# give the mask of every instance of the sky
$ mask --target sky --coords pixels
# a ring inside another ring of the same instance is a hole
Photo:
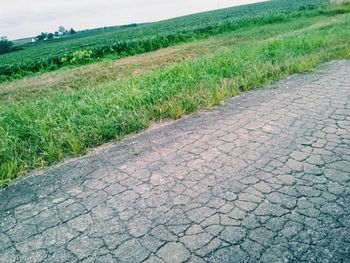
[[[6,36],[11,39],[15,39],[34,36],[40,34],[40,32],[54,32],[61,26],[78,30],[108,26],[157,21],[184,15],[215,9],[256,2],[260,2],[263,0],[0,0],[0,36]]]

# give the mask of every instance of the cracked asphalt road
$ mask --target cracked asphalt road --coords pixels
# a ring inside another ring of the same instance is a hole
[[[117,145],[111,145],[80,159],[71,161],[50,170],[41,175],[30,176],[0,192],[0,262],[172,262],[349,262],[350,256],[350,61],[337,61],[324,66],[312,74],[292,76],[277,84],[275,88],[267,88],[248,93],[226,102],[225,106],[198,113],[174,123],[132,137]]]

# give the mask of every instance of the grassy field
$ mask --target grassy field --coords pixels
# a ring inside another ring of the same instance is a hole
[[[135,27],[116,28],[101,32],[97,31],[84,32],[60,39],[23,45],[24,50],[5,54],[0,57],[0,82],[34,74],[39,72],[56,70],[61,67],[90,63],[106,57],[118,58],[147,52],[174,45],[181,42],[191,41],[238,28],[250,24],[261,24],[283,19],[285,14],[327,4],[329,0],[275,0],[257,4],[225,9],[217,11],[188,16],[155,23],[146,24]]]
[[[7,83],[0,85],[0,184],[5,185],[32,169],[44,167],[68,156],[78,156],[85,153],[88,149],[108,141],[121,138],[125,135],[145,129],[154,121],[170,118],[175,119],[199,109],[219,104],[225,99],[236,95],[243,91],[254,89],[274,82],[290,74],[308,71],[320,64],[330,60],[350,57],[350,4],[345,4],[314,10],[305,10],[283,15],[283,19],[275,20],[257,25],[247,24],[237,29],[194,42],[114,62],[108,61],[73,69],[65,69],[27,79]]]

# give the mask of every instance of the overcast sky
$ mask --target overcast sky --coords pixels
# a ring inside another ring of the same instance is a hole
[[[262,1],[263,0],[0,0],[0,36],[7,36],[11,39],[15,39],[37,35],[41,32],[53,32],[61,25],[70,28],[72,27],[77,30],[100,27],[125,24],[156,21],[188,14],[209,10],[237,5]]]

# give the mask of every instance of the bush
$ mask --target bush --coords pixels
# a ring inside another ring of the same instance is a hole
[[[81,64],[86,63],[92,61],[92,56],[93,52],[90,50],[79,50],[74,52],[70,55],[65,55],[61,60],[62,64]]]
[[[8,53],[12,51],[13,51],[13,44],[14,46],[13,42],[10,41],[6,38],[1,38],[0,43],[0,54],[3,54]]]

